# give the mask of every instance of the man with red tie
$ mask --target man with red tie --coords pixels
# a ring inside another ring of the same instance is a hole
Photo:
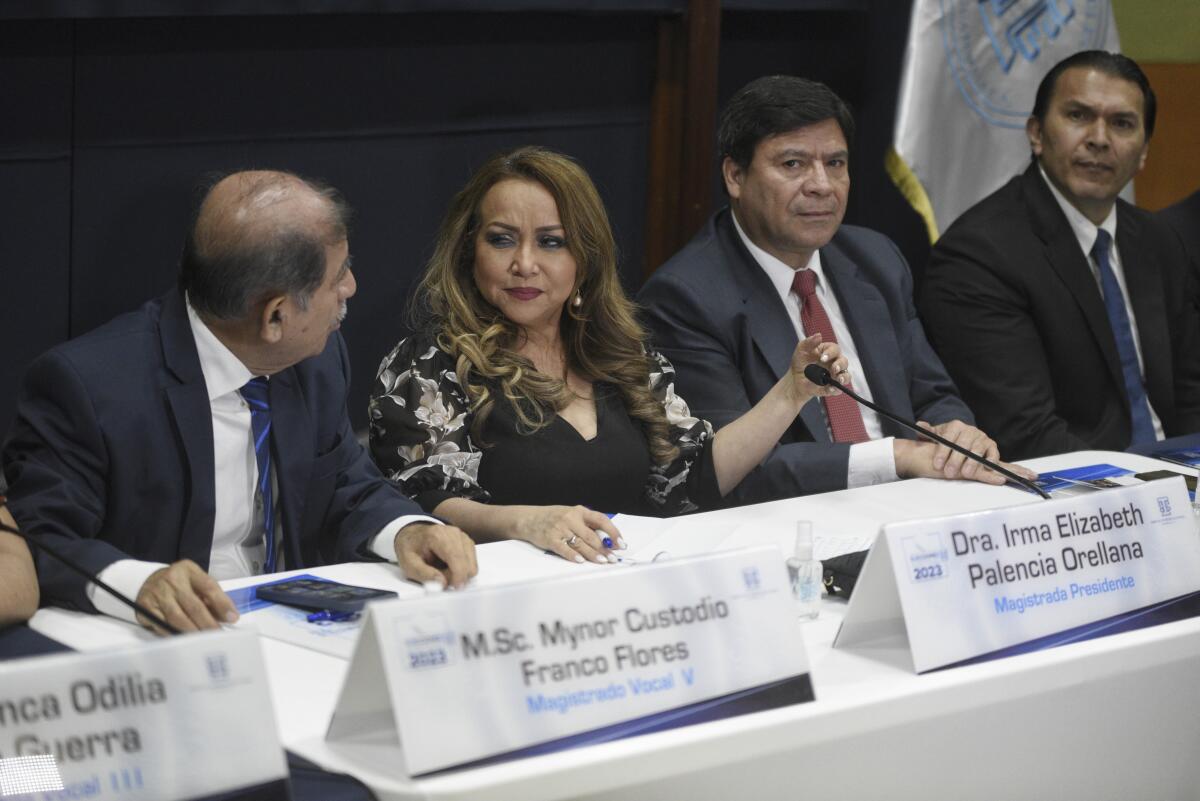
[[[679,391],[695,412],[718,426],[735,419],[761,398],[787,367],[787,357],[799,337],[818,332],[841,346],[851,363],[851,387],[901,418],[916,419],[943,436],[991,460],[999,457],[995,443],[973,424],[973,418],[926,339],[913,307],[911,271],[893,242],[874,231],[842,224],[849,191],[849,147],[854,123],[848,108],[827,85],[787,75],[756,79],[734,95],[723,112],[718,131],[722,175],[730,206],[716,213],[688,245],[657,270],[639,294],[657,348],[676,366]],[[737,501],[754,502],[914,477],[964,478],[999,484],[1003,478],[941,445],[920,440],[845,396],[837,395],[806,407],[772,453],[737,489]]]

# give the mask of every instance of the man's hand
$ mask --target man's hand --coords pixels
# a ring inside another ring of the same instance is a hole
[[[803,371],[810,364],[816,364],[826,368],[834,381],[845,385],[849,379],[848,360],[843,356],[839,345],[835,343],[823,343],[821,334],[816,333],[800,341],[793,352],[790,367],[790,375],[792,384],[790,394],[801,406],[813,397],[828,397],[837,394],[838,390],[831,385],[822,387],[814,384],[808,380]]]
[[[998,461],[999,455],[996,443],[979,428],[959,420],[954,420],[936,425],[921,421],[917,422],[918,427],[928,430],[970,451],[991,461]],[[968,479],[974,478],[977,470],[987,470],[984,466],[940,443],[934,443],[935,449],[932,463],[934,468],[941,471],[944,477],[950,479],[961,477]]]
[[[968,474],[965,470],[960,474],[952,477],[947,475],[943,468],[937,468],[934,461],[938,448],[935,442],[917,441],[897,438],[893,441],[897,475],[901,478],[963,478],[995,485],[1003,485],[1007,479],[1002,475],[975,463],[977,469]],[[1033,479],[1037,476],[1025,467],[1001,462],[997,463],[1023,477]]]
[[[233,623],[239,618],[236,607],[217,582],[192,561],[184,559],[152,573],[142,586],[135,600],[183,632],[220,628],[221,623]],[[137,622],[159,634],[167,634],[139,613]]]
[[[407,525],[398,532],[394,542],[398,565],[407,578],[420,582],[435,581],[449,587],[460,588],[478,572],[474,542],[459,527],[419,522]]]

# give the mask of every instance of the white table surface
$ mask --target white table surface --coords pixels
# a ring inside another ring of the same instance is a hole
[[[800,625],[812,668],[816,702],[479,768],[449,772],[416,780],[397,775],[390,743],[326,744],[323,736],[349,663],[343,659],[271,638],[260,637],[283,745],[329,769],[358,776],[383,799],[748,798],[929,798],[1200,798],[1200,620],[1193,619],[950,670],[915,675],[903,640],[854,651],[831,647],[846,604],[827,599],[817,620]],[[783,518],[812,520],[817,536],[859,538],[873,535],[883,523],[1039,502],[1035,496],[1013,488],[921,479],[725,510],[671,523],[704,528]],[[510,541],[479,547],[479,586],[618,567],[578,566]],[[45,608],[30,622],[34,629],[79,650],[107,648],[152,636],[118,621]],[[363,563],[301,571],[417,597],[423,590],[399,578],[394,566]],[[1164,463],[1145,457],[1110,452],[1084,452],[1027,462],[1038,471],[1105,462],[1138,471],[1164,469]],[[262,578],[225,582],[226,589],[260,582]]]

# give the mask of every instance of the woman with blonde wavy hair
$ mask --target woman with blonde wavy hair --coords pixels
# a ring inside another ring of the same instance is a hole
[[[371,452],[384,473],[426,509],[466,531],[479,542],[518,538],[575,561],[616,561],[611,551],[625,544],[606,512],[673,514],[716,505],[768,452],[809,399],[835,390],[808,383],[802,372],[807,363],[822,362],[843,379],[847,365],[836,345],[811,336],[798,344],[790,371],[758,405],[714,435],[710,424],[694,418],[673,390],[674,369],[651,348],[619,281],[615,245],[605,208],[588,174],[572,159],[544,148],[526,147],[491,158],[453,199],[413,303],[418,332],[400,343],[382,362],[369,406]]]

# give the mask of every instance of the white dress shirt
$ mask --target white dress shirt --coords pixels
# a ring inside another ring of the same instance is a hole
[[[864,425],[869,441],[850,445],[847,481],[848,489],[897,480],[894,452],[894,437],[882,437],[881,418],[872,410],[860,406]],[[848,360],[851,379],[855,392],[868,400],[874,400],[861,363],[857,355],[857,348],[837,299],[824,275],[819,251],[815,251],[805,269],[812,270],[816,276],[815,293],[831,323],[838,344]],[[782,300],[797,336],[801,340],[806,336],[801,321],[801,299],[791,290],[796,270],[756,245],[745,233],[734,212],[732,217],[738,234],[752,256],[766,274]]]
[[[217,581],[261,574],[265,558],[263,510],[257,489],[258,469],[253,441],[250,409],[238,390],[255,376],[207,327],[188,302],[187,312],[208,394],[212,418],[215,476],[215,515],[208,573]],[[115,561],[98,574],[100,579],[132,598],[136,597],[147,578],[166,564],[132,559]],[[440,522],[433,518],[419,515],[407,515],[394,519],[371,540],[371,550],[384,559],[396,562],[394,539],[401,528],[413,522]],[[100,612],[132,622],[136,619],[134,611],[90,583],[87,588],[89,598]],[[277,571],[285,570],[280,516],[276,513]],[[272,468],[273,498],[278,499],[277,481]]]
[[[1119,250],[1116,244],[1117,213],[1115,203],[1106,218],[1099,226],[1095,225],[1065,198],[1039,165],[1041,176],[1067,219],[1103,295],[1103,291],[1098,262],[1091,254],[1100,229],[1105,230],[1111,236],[1112,245],[1110,252],[1109,263],[1120,289],[1129,322],[1139,366],[1139,371],[1144,382],[1144,363],[1136,319],[1130,301]],[[1160,440],[1164,439],[1164,432],[1161,421],[1147,394],[1147,401],[1156,438]]]

